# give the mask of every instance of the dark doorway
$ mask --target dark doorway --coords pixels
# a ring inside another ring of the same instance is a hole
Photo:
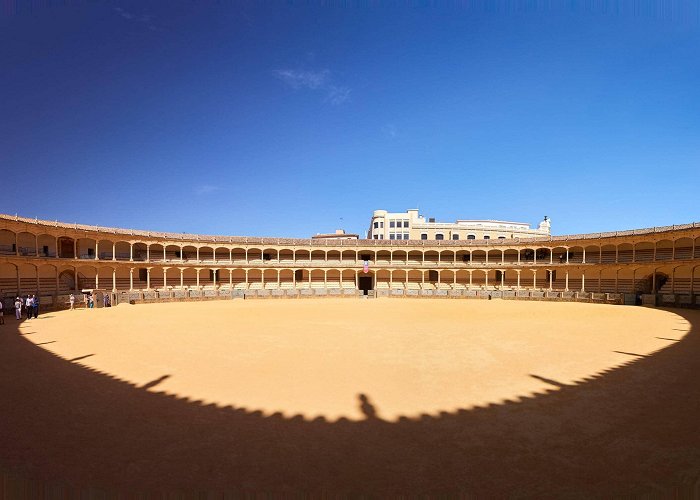
[[[361,276],[358,280],[358,285],[359,289],[363,291],[363,295],[368,295],[369,291],[373,290],[373,276]]]
[[[59,249],[61,258],[75,258],[74,251],[74,244],[72,239],[66,238],[61,238],[59,241]]]

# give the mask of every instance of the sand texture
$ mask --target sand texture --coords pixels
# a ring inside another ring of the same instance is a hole
[[[0,465],[33,478],[102,487],[107,491],[170,491],[297,492],[388,495],[400,493],[457,493],[535,497],[557,495],[636,493],[692,486],[700,477],[700,435],[698,313],[606,305],[515,301],[322,299],[318,300],[250,300],[158,304],[47,313],[42,318],[1,326],[2,400],[12,402],[0,417]]]

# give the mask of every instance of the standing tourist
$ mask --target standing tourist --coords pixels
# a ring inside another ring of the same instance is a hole
[[[0,325],[4,325],[4,317],[3,306],[3,302],[1,298],[0,301]]]
[[[21,320],[21,315],[22,301],[20,297],[18,295],[15,300],[14,304],[15,308],[15,315],[17,320]]]
[[[36,320],[38,317],[40,300],[38,295],[33,295],[33,315]]]
[[[25,301],[25,306],[27,318],[28,320],[32,318],[33,310],[33,301],[31,297],[32,296],[27,295]]]
[[[70,310],[73,310],[74,308],[75,301],[75,297],[73,293],[71,293],[69,298],[70,304]]]

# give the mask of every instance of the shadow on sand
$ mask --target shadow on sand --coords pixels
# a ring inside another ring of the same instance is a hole
[[[358,405],[365,418],[359,421],[314,419],[276,414],[269,416],[245,408],[219,407],[147,390],[168,378],[167,374],[141,388],[55,356],[18,334],[17,325],[0,326],[0,399],[5,402],[0,413],[0,463],[4,470],[5,492],[38,484],[113,492],[297,493],[384,496],[402,494],[463,494],[490,497],[589,497],[633,495],[700,495],[700,311],[674,311],[693,325],[687,337],[648,357],[633,356],[623,365],[570,385],[539,377],[553,385],[552,391],[511,402],[392,422],[380,419],[381,403],[358,391]]]

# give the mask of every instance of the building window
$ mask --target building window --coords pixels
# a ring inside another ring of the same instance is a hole
[[[408,228],[409,226],[409,221],[403,221],[403,226],[404,228]]]
[[[408,240],[409,238],[409,233],[404,233],[403,238],[404,240]]]
[[[483,238],[485,240],[489,240],[490,238],[490,236],[488,235],[484,235]]]
[[[374,222],[373,228],[374,227],[375,229],[379,228],[379,222]]]
[[[376,235],[375,233],[374,238],[375,239],[379,239],[379,235]]]
[[[389,238],[390,240],[394,240],[395,238],[395,233],[389,233]]]
[[[498,283],[499,282],[503,279],[505,279],[505,273],[504,271],[496,270],[495,273],[495,279]]]
[[[452,236],[452,240],[459,240],[459,234],[453,234]]]
[[[498,239],[506,239],[506,237],[504,236],[498,236]]]
[[[470,235],[467,235],[467,239],[470,240],[475,240],[476,238],[476,236],[472,234],[468,234]]]
[[[393,220],[389,222],[389,226],[390,228],[394,228],[395,226],[395,220],[394,222]]]
[[[444,239],[444,235],[442,233],[438,233],[435,235],[435,239],[438,240],[442,240]]]
[[[428,238],[428,237],[427,233],[421,233],[420,238],[422,240],[427,240]]]
[[[383,228],[384,228],[384,222],[382,221],[381,220],[379,224],[381,225],[378,227]]]
[[[379,239],[383,239],[383,235],[381,233],[379,236]]]

